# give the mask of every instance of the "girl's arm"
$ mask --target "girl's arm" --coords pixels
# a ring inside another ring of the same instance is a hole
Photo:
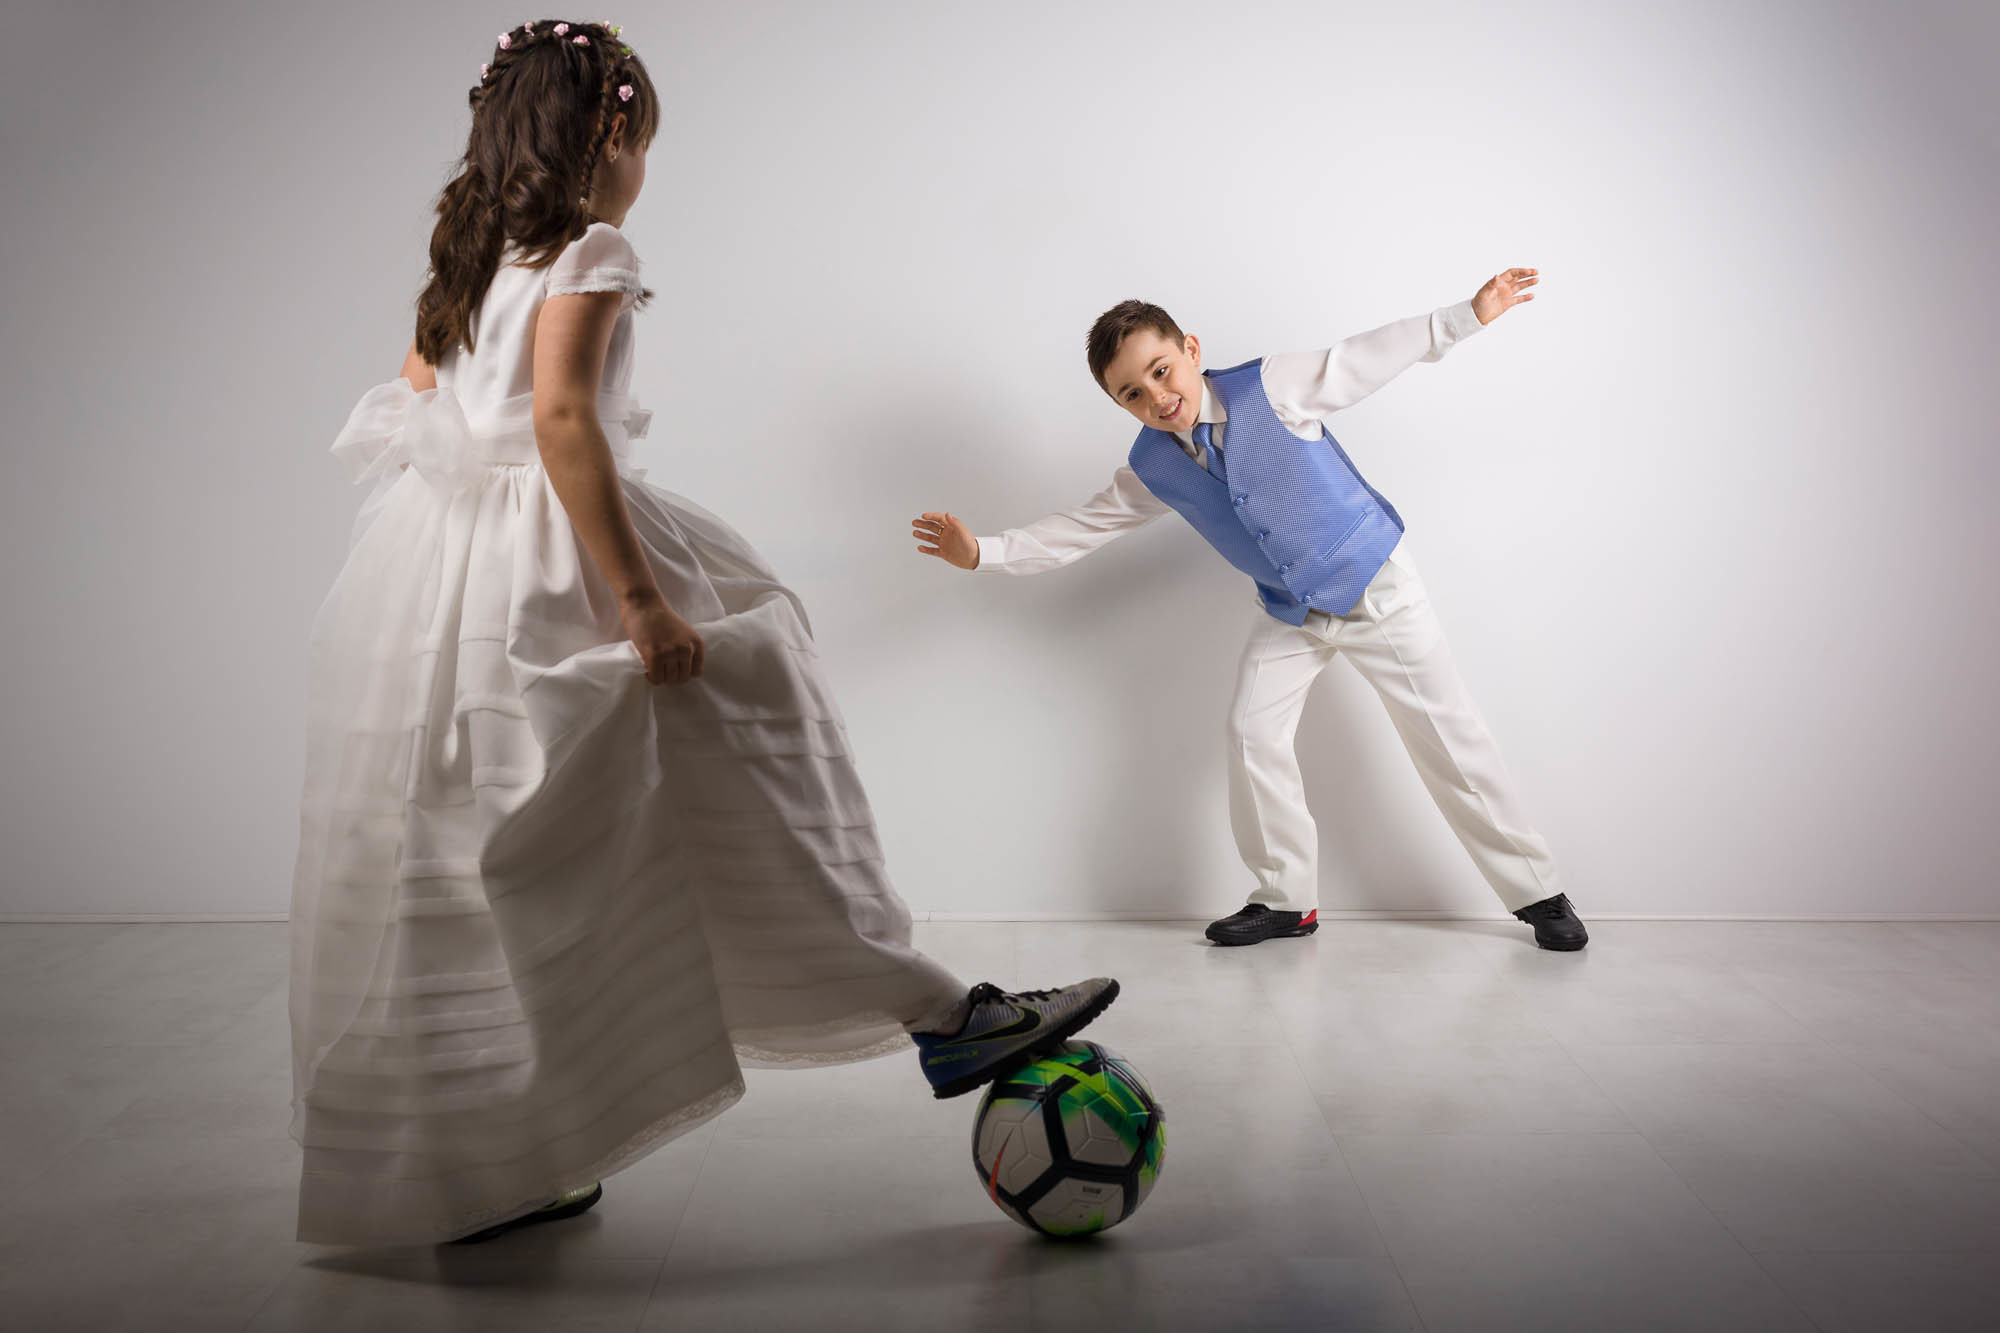
[[[400,376],[408,380],[415,391],[421,392],[437,388],[435,369],[426,362],[418,353],[413,341],[407,353]]]
[[[625,506],[622,482],[597,413],[597,400],[607,348],[624,298],[618,291],[554,295],[545,300],[538,319],[533,357],[533,417],[539,452],[549,480],[587,552],[618,598],[625,627],[655,683],[678,683],[701,674],[703,650],[699,635],[665,602]]]

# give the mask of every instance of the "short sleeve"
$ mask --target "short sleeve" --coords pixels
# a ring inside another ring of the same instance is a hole
[[[630,308],[643,289],[639,276],[639,262],[635,251],[617,228],[608,223],[591,224],[584,234],[564,249],[548,269],[545,289],[547,296],[612,291],[624,293],[622,308]]]

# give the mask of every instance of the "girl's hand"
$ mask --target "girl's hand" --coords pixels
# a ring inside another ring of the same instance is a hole
[[[1533,287],[1538,281],[1538,269],[1517,267],[1508,269],[1488,280],[1473,297],[1473,310],[1482,325],[1489,324],[1503,312],[1517,304],[1534,300],[1534,294],[1526,289]]]
[[[979,548],[976,539],[962,521],[948,513],[926,513],[913,521],[913,536],[918,539],[920,553],[936,556],[959,568],[970,571],[977,568],[979,561]]]
[[[650,684],[680,685],[700,676],[704,668],[705,650],[703,640],[691,625],[673,611],[656,595],[625,603],[620,614],[628,637],[640,654]]]

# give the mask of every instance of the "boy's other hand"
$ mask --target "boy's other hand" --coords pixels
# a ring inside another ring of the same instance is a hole
[[[918,539],[920,553],[938,557],[959,568],[970,571],[978,568],[979,550],[976,539],[962,521],[949,513],[927,513],[913,521],[913,536]]]
[[[1534,294],[1528,290],[1538,282],[1538,269],[1517,267],[1506,270],[1489,279],[1479,290],[1473,299],[1473,310],[1482,325],[1488,325],[1503,312],[1517,304],[1534,300]]]

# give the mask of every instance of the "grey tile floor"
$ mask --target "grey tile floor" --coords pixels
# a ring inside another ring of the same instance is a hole
[[[1342,922],[1309,939],[1214,951],[1191,925],[925,924],[918,941],[970,978],[1034,985],[1109,971],[1127,991],[1091,1034],[1134,1060],[1169,1109],[1169,1153],[1160,1186],[1134,1221],[1088,1244],[1046,1244],[999,1216],[975,1182],[967,1141],[974,1101],[933,1102],[905,1058],[820,1072],[751,1072],[751,1094],[731,1113],[610,1180],[605,1202],[588,1216],[468,1250],[338,1251],[291,1240],[298,1157],[291,1141],[283,925],[0,925],[0,1325],[27,1330],[778,1330],[983,1328],[1577,1330],[1987,1330],[2000,1317],[2000,924],[1598,923],[1583,955],[1542,954],[1510,923]]]

